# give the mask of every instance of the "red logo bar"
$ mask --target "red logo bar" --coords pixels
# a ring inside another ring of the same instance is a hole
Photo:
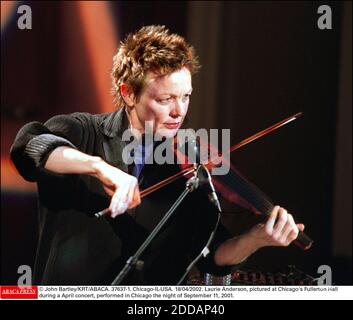
[[[20,287],[18,286],[1,286],[0,289],[0,298],[3,299],[38,299],[38,290],[37,286]]]

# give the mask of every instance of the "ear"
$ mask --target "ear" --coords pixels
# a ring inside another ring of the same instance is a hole
[[[121,95],[125,102],[128,107],[133,107],[135,103],[135,97],[131,88],[127,85],[123,83],[119,86]]]

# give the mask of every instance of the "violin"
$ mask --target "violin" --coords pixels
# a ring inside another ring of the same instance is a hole
[[[221,193],[223,197],[244,207],[259,215],[267,216],[272,212],[274,205],[267,195],[263,192],[254,184],[248,180],[236,169],[231,164],[231,169],[227,175],[212,176],[217,191]],[[190,164],[185,166],[177,173],[141,191],[140,193],[141,199],[148,195],[173,182],[182,177],[189,177],[196,172],[197,166],[194,164]],[[303,113],[299,112],[253,135],[230,147],[227,153],[230,153],[261,137],[262,137],[300,117]],[[313,240],[303,232],[299,231],[298,237],[294,242],[297,246],[304,250],[308,249],[313,245]],[[109,213],[111,209],[107,208],[99,212],[95,213],[95,217],[99,218]],[[211,169],[217,166],[217,163],[210,161],[205,166],[207,169]],[[219,154],[219,158],[222,158],[225,154]]]

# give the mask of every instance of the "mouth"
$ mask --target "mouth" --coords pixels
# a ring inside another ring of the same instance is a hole
[[[164,123],[164,126],[169,129],[178,129],[180,127],[181,123],[179,122],[177,123]]]

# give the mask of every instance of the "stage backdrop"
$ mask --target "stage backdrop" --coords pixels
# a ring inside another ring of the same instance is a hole
[[[37,236],[36,197],[34,184],[24,182],[18,175],[9,160],[9,149],[19,128],[30,120],[44,121],[55,114],[82,111],[96,113],[113,111],[110,81],[112,57],[125,34],[148,24],[164,24],[173,31],[185,36],[196,48],[203,68],[193,79],[194,88],[187,124],[194,128],[230,128],[232,144],[292,114],[302,111],[304,117],[232,154],[233,163],[277,203],[289,209],[298,220],[306,224],[306,231],[316,242],[309,252],[303,252],[296,248],[269,248],[259,251],[250,258],[247,267],[270,271],[292,264],[314,276],[320,264],[331,264],[335,283],[351,284],[352,221],[351,145],[352,69],[351,2],[325,2],[332,10],[332,29],[319,30],[318,23],[320,2],[248,2],[196,1],[192,2],[88,1],[73,2],[3,1],[1,7],[1,171],[2,284],[16,283],[18,265],[33,264]],[[223,215],[223,222],[232,233],[237,234],[243,232],[258,220],[248,213]],[[19,5],[29,5],[32,13],[32,30],[22,30],[17,27]],[[228,212],[233,207],[226,203]]]

